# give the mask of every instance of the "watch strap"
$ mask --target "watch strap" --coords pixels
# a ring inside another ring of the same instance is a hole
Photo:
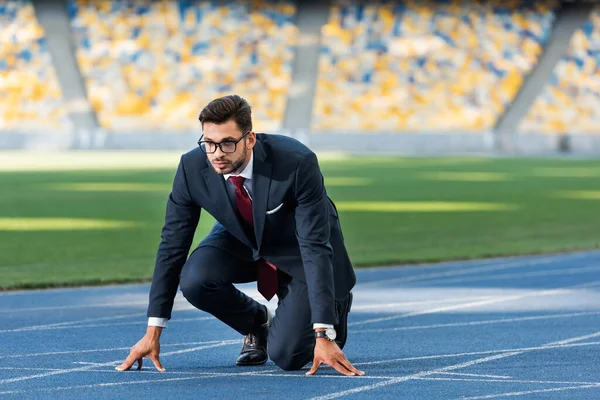
[[[330,341],[332,341],[326,334],[326,330],[315,331],[315,338],[322,338],[326,339]]]

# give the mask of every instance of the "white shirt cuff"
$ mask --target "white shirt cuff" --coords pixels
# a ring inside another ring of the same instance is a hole
[[[329,324],[315,323],[313,325],[313,329],[322,328],[334,328],[334,325]]]
[[[168,324],[168,319],[166,318],[149,317],[148,320],[148,326],[158,326],[164,328],[166,328]]]

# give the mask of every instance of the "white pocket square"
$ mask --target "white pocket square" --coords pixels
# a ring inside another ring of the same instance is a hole
[[[274,213],[280,210],[283,205],[283,203],[280,204],[280,205],[275,208],[271,210],[266,211],[266,214],[269,215]]]

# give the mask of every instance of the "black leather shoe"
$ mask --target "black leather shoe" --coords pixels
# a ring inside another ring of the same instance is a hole
[[[338,316],[338,325],[333,326],[336,331],[336,337],[335,341],[342,350],[347,340],[348,327],[347,329],[348,315],[351,309],[353,298],[352,292],[349,292],[345,299],[341,301],[336,301],[336,312]]]
[[[236,361],[236,365],[240,366],[261,365],[267,362],[268,358],[267,347],[267,343],[269,328],[271,326],[272,316],[267,308],[267,322],[260,326],[260,328],[255,332],[250,333],[245,336],[241,352]]]

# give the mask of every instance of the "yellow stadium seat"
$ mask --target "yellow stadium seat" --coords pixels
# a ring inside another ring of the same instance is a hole
[[[66,130],[71,126],[49,53],[46,49],[44,29],[37,22],[32,3],[24,0],[20,1],[4,0],[0,16],[4,22],[0,24],[0,35],[3,39],[0,45],[0,111],[0,130],[17,131],[33,131]]]
[[[72,23],[77,39],[77,59],[85,80],[90,101],[99,117],[100,124],[107,129],[133,131],[151,129],[166,132],[199,130],[197,117],[203,105],[221,95],[237,93],[248,99],[259,117],[255,121],[255,129],[280,130],[283,119],[283,107],[286,102],[297,31],[293,21],[296,9],[291,0],[269,1],[241,1],[235,4],[236,12],[229,6],[199,1],[140,0],[135,2],[115,1],[100,3],[93,1],[71,0],[70,4],[74,12]]]
[[[552,79],[546,86],[535,101],[519,126],[519,132],[523,133],[572,134],[600,134],[600,82],[598,78],[597,69],[599,58],[597,54],[600,37],[600,6],[595,6],[584,26],[576,31],[571,38],[568,49],[555,68]]]
[[[523,78],[533,67],[541,53],[542,45],[547,40],[557,2],[549,2],[549,7],[541,8],[528,0],[459,2],[410,0],[403,2],[384,0],[378,2],[334,0],[328,22],[322,29],[323,50],[320,57],[312,129],[317,132],[333,129],[337,131],[360,131],[364,129],[384,129],[389,131],[442,130],[480,131],[493,128],[501,114],[516,95],[523,82]],[[373,100],[364,100],[371,96],[377,97],[377,113],[373,113]],[[354,33],[360,28],[364,34],[359,37]]]

